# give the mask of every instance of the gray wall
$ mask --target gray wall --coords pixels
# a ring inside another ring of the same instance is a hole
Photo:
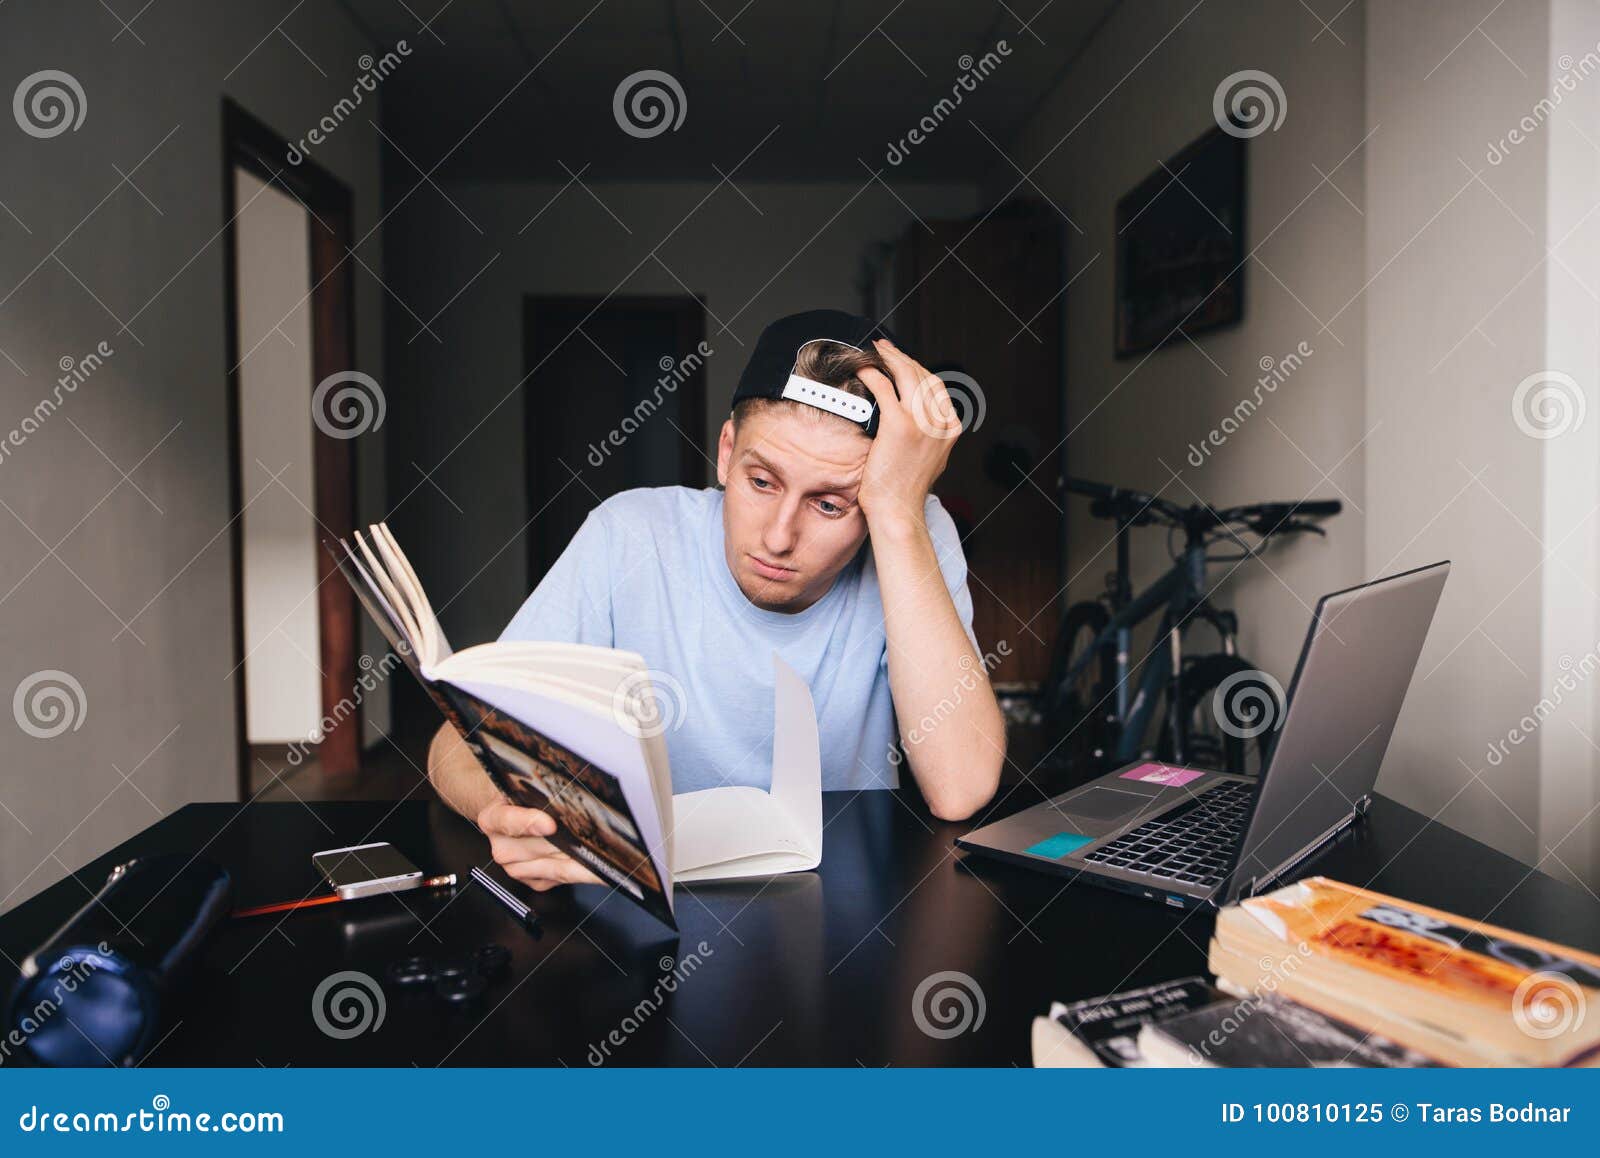
[[[1353,582],[1450,556],[1456,564],[1380,780],[1381,791],[1553,874],[1600,884],[1596,720],[1600,670],[1595,521],[1600,500],[1597,324],[1600,83],[1595,9],[1574,0],[1372,3],[1352,5],[1326,29],[1303,5],[1146,3],[1122,5],[1015,143],[1015,158],[1084,232],[1069,228],[1074,282],[1067,299],[1069,470],[1189,499],[1195,494],[1217,503],[1329,495],[1347,502],[1325,542],[1302,538],[1240,568],[1222,591],[1242,613],[1244,652],[1286,682],[1317,595]],[[1284,88],[1284,123],[1250,140],[1245,322],[1127,363],[1111,359],[1114,201],[1212,123],[1213,92],[1242,69],[1269,72]],[[1548,440],[1523,433],[1511,410],[1519,382],[1552,369],[1571,376],[1586,401],[1588,421]],[[1304,339],[1315,351],[1196,468],[1187,456],[1254,388],[1260,358],[1279,361]],[[1105,527],[1080,515],[1068,544],[1073,598],[1094,593],[1109,562]],[[1160,536],[1141,536],[1135,558],[1140,578],[1168,565]],[[1491,163],[1491,148],[1528,114],[1540,127]],[[1016,174],[1002,171],[988,193],[1003,196]]]
[[[1456,564],[1385,770],[1385,787],[1400,799],[1558,876],[1599,884],[1595,727],[1597,643],[1596,551],[1600,422],[1596,422],[1598,226],[1592,215],[1600,194],[1594,139],[1600,120],[1600,22],[1592,5],[1558,0],[1508,5],[1483,25],[1486,37],[1469,33],[1485,13],[1453,4],[1369,5],[1367,116],[1380,128],[1367,151],[1367,400],[1369,493],[1385,497],[1368,518],[1368,568],[1376,573],[1447,556]],[[1552,413],[1545,429],[1533,395],[1516,413],[1517,386],[1555,374],[1552,393],[1589,412],[1580,425]],[[1537,125],[1519,144],[1506,140],[1527,116]],[[1560,79],[1587,56],[1586,74],[1566,88]]]
[[[1288,680],[1316,593],[1359,581],[1363,571],[1362,314],[1346,313],[1324,333],[1321,324],[1362,288],[1362,215],[1317,177],[1349,155],[1334,180],[1358,196],[1362,181],[1363,63],[1359,42],[1343,48],[1327,36],[1312,43],[1315,27],[1299,5],[1209,4],[1183,19],[1191,3],[1124,4],[1114,13],[1065,82],[1045,101],[1014,147],[1016,161],[1068,217],[1070,291],[1066,295],[1067,469],[1074,474],[1155,492],[1179,503],[1343,498],[1348,506],[1322,541],[1306,537],[1234,571],[1222,598],[1243,610],[1241,648],[1263,667]],[[1115,202],[1171,156],[1213,126],[1212,97],[1221,78],[1249,67],[1269,71],[1286,85],[1288,118],[1283,131],[1261,135],[1248,143],[1246,307],[1243,324],[1127,360],[1113,358]],[[1068,597],[1097,595],[1114,560],[1105,524],[1087,517],[1085,503],[1069,507]],[[1171,566],[1163,535],[1146,533],[1133,536],[1136,583]],[[1233,430],[1224,428],[1242,398],[1255,403],[1263,376],[1274,386],[1259,391],[1260,406]],[[1277,384],[1263,367],[1298,355],[1302,341],[1311,352]],[[1189,449],[1215,430],[1223,442],[1191,465]],[[1359,5],[1339,25],[1347,41],[1361,32]],[[989,192],[1002,197],[1019,177],[1007,167]]]
[[[289,138],[299,138],[349,90],[369,45],[335,5],[306,5],[284,22],[284,5],[166,0],[145,9],[128,33],[96,2],[0,6],[0,86],[8,99],[0,127],[0,281],[0,435],[18,428],[53,391],[63,358],[81,359],[104,340],[114,352],[41,425],[0,459],[0,520],[8,529],[0,564],[0,694],[7,699],[33,672],[63,670],[83,687],[74,726],[49,739],[35,738],[6,716],[0,736],[0,910],[11,906],[185,802],[234,798],[236,767],[225,404],[221,102],[229,94]],[[10,115],[10,97],[21,80],[46,67],[75,76],[87,100],[82,127],[45,140],[24,134]],[[379,138],[364,116],[346,122],[314,156],[354,188],[358,237],[380,220]],[[357,272],[357,335],[362,367],[375,371],[381,362],[379,287],[368,272]],[[381,436],[360,442],[365,508],[374,508],[383,471]],[[365,264],[381,275],[380,234],[360,250]]]

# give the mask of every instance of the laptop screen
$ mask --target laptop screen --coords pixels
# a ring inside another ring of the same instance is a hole
[[[1373,790],[1449,570],[1447,561],[1323,597],[1318,604],[1290,691],[1281,729],[1262,779],[1258,801],[1241,847],[1238,868],[1230,882],[1226,901],[1247,895],[1253,879],[1257,888],[1316,844],[1361,805]]]

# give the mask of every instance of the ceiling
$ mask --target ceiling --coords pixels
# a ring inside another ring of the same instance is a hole
[[[766,0],[340,0],[354,22],[382,49],[404,39],[411,52],[382,83],[385,131],[413,163],[457,179],[522,179],[584,173],[586,179],[713,178],[738,166],[741,179],[859,178],[865,163],[903,178],[972,181],[1001,161],[996,146],[1005,144],[1080,54],[1119,0],[824,0],[812,3]],[[683,88],[684,117],[679,128],[642,139],[623,132],[613,112],[613,98],[623,80],[644,69],[668,73]],[[899,164],[887,161],[891,142],[901,141],[945,97],[962,102],[920,145],[909,145]],[[1011,50],[969,93],[956,82],[1001,41]]]

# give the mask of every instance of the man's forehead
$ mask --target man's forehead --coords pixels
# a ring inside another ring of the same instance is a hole
[[[842,423],[791,414],[759,414],[739,426],[738,455],[761,462],[790,478],[801,481],[828,480],[852,486],[858,482],[872,443],[858,432]]]

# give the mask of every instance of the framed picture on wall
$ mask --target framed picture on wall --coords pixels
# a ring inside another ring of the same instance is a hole
[[[1170,158],[1116,203],[1115,356],[1129,357],[1190,336],[1238,322],[1243,316],[1244,278],[1245,140],[1216,127]]]

